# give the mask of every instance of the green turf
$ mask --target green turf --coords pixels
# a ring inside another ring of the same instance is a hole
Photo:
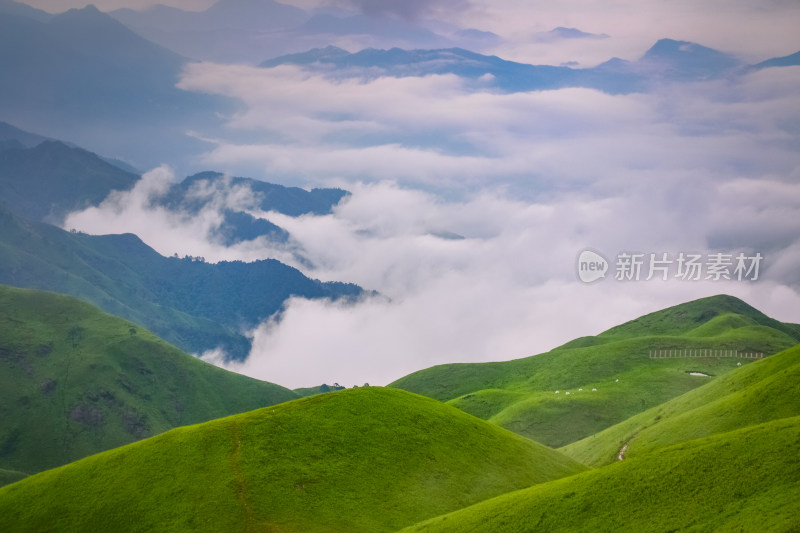
[[[751,359],[723,358],[694,358],[650,359],[650,350],[729,350],[773,354],[797,344],[800,339],[800,326],[775,321],[738,299],[722,295],[694,301],[651,314],[611,329],[595,337],[579,338],[547,353],[506,362],[442,365],[419,371],[394,382],[392,386],[445,401],[463,410],[548,445],[558,447],[582,439],[687,392],[736,368],[738,363],[751,364]],[[710,377],[692,376],[690,372],[702,372]]]
[[[88,455],[159,433],[176,426],[195,423],[293,399],[297,396],[285,388],[226,371],[187,355],[134,324],[102,312],[90,305],[72,298],[51,293],[0,286],[0,467],[31,473],[67,463]]]
[[[784,532],[797,531],[800,518],[800,416],[771,422],[680,444],[571,477],[505,495],[408,528],[403,532],[492,533],[630,531],[645,532],[688,531]]]
[[[648,410],[603,431],[562,448],[565,453],[586,465],[597,466],[615,461],[622,446],[628,443],[624,457],[632,457],[677,443],[772,420],[800,415],[800,345],[772,356],[744,366],[666,403]]]
[[[699,299],[648,314],[610,329],[602,333],[599,337],[612,337],[621,336],[626,337],[646,335],[682,335],[706,324],[716,318],[727,315],[740,315],[746,322],[770,327],[788,334],[796,339],[800,337],[800,325],[782,323],[771,318],[739,299],[728,295],[719,295]]]
[[[376,532],[393,530],[514,490],[581,472],[586,468],[557,452],[426,397],[392,389],[365,387],[314,396],[177,430],[32,476],[0,489],[0,530],[5,531],[188,531]]]

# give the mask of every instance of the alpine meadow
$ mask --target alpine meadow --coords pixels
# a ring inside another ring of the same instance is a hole
[[[800,70],[800,4],[778,0],[524,3],[510,0],[91,0],[0,0],[0,531],[9,533],[280,532],[285,533],[796,532],[800,526]]]

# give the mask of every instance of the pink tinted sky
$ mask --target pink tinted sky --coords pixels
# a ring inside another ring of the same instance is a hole
[[[465,27],[472,27],[497,33],[507,39],[506,45],[497,51],[507,58],[526,61],[555,62],[557,58],[531,42],[535,34],[558,26],[575,27],[588,32],[609,34],[613,39],[595,42],[595,55],[580,54],[581,62],[601,61],[615,55],[631,59],[639,55],[657,39],[663,37],[692,41],[738,54],[750,62],[800,51],[800,2],[793,0],[677,0],[666,2],[659,0],[570,0],[559,2],[536,0],[433,0],[419,4],[422,18],[433,17]],[[52,12],[60,12],[92,3],[102,10],[107,11],[123,7],[139,9],[158,3],[190,10],[202,10],[213,4],[215,0],[92,0],[24,0],[27,4]],[[382,0],[286,0],[282,2],[309,9],[323,5],[334,5],[378,11],[397,12],[398,2]],[[572,43],[559,43],[567,47]]]

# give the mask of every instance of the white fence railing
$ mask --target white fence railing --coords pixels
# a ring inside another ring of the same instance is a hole
[[[649,358],[653,359],[672,358],[703,358],[707,357],[722,358],[726,357],[733,358],[760,359],[764,357],[764,354],[760,352],[741,352],[736,350],[718,349],[661,349],[657,350],[650,350],[649,354]]]

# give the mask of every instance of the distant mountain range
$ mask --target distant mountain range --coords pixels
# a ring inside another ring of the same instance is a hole
[[[61,225],[68,213],[99,205],[112,191],[129,191],[142,176],[118,161],[109,160],[70,144],[23,131],[0,121],[0,202],[20,217]],[[339,189],[313,189],[309,191],[296,187],[287,187],[250,178],[236,177],[231,178],[216,172],[203,172],[188,177],[181,182],[171,186],[169,190],[157,203],[171,210],[192,215],[212,205],[218,196],[245,189],[253,208],[295,216],[307,214],[321,215],[328,214],[349,192]],[[266,220],[256,218],[242,210],[226,209],[223,213],[223,222],[216,235],[210,237],[217,238],[226,246],[260,237],[283,242],[288,239],[288,232]]]
[[[194,59],[221,62],[248,63],[255,64],[267,57],[306,49],[343,39],[364,43],[364,46],[439,47],[495,44],[499,39],[496,35],[472,29],[453,29],[445,34],[403,18],[373,13],[369,15],[355,11],[327,7],[307,11],[294,6],[269,0],[220,0],[206,10],[195,13],[157,4],[144,10],[119,9],[109,14],[146,38]]]
[[[564,66],[534,65],[508,61],[495,56],[488,56],[458,48],[430,50],[367,49],[354,53],[332,46],[282,56],[262,62],[260,67],[271,68],[281,65],[295,65],[336,78],[360,77],[371,78],[382,76],[405,77],[438,74],[453,74],[477,82],[476,89],[490,87],[510,92],[548,90],[571,87],[583,87],[596,89],[614,94],[646,91],[663,84],[708,80],[743,74],[751,69],[795,65],[800,63],[800,53],[748,66],[733,56],[690,42],[662,39],[657,42],[638,60],[630,61],[614,58],[593,68],[572,68]]]
[[[615,94],[646,91],[665,83],[698,81],[738,75],[757,69],[799,64],[797,53],[747,66],[731,55],[688,42],[662,39],[635,62],[615,58],[592,68],[523,64],[477,53],[453,45],[494,41],[498,36],[472,29],[456,29],[446,38],[404,20],[333,11],[307,12],[276,2],[256,2],[252,0],[223,0],[200,14],[161,6],[141,11],[122,10],[111,16],[90,7],[53,16],[9,0],[0,3],[0,120],[52,138],[66,138],[93,151],[121,160],[138,169],[150,169],[168,161],[174,168],[196,170],[196,155],[208,149],[207,143],[191,132],[201,132],[204,138],[225,137],[221,126],[237,109],[237,103],[221,97],[176,89],[176,84],[189,57],[207,59],[215,52],[218,60],[230,60],[245,49],[251,62],[267,67],[293,63],[307,69],[324,68],[325,74],[336,77],[417,76],[432,74],[455,74],[473,82],[475,90],[532,91],[576,87],[592,88]],[[394,35],[403,48],[369,48],[353,53],[326,44],[351,35]],[[604,38],[573,28],[557,28],[543,36],[549,39],[593,39]],[[225,52],[228,45],[238,51]],[[271,46],[283,42],[283,49]]]

